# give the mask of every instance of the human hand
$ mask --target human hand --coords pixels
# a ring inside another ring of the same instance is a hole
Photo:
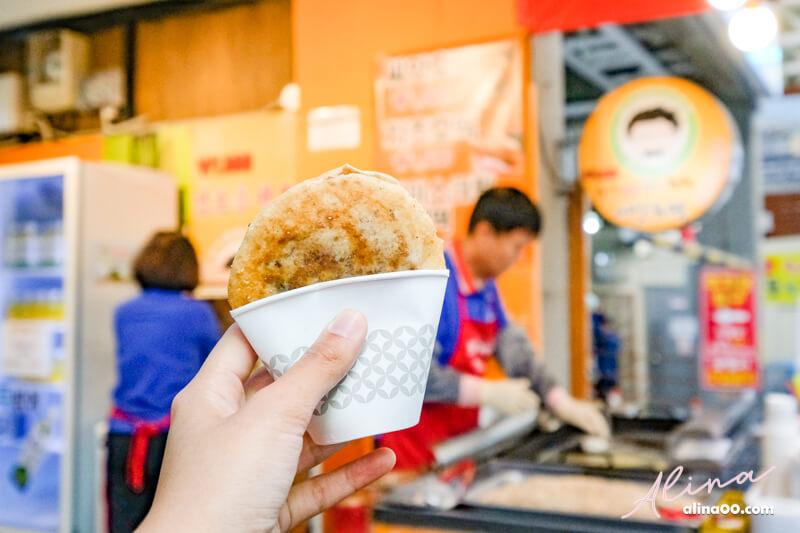
[[[515,379],[491,380],[483,380],[480,387],[479,396],[480,405],[492,408],[505,415],[513,415],[536,410],[540,404],[540,399],[530,388],[530,381],[524,377]]]
[[[611,434],[608,422],[599,409],[590,402],[576,399],[571,396],[563,389],[557,388],[552,391],[548,396],[548,405],[557,417],[563,421],[572,425],[582,430],[591,435],[602,437],[607,437]]]
[[[342,379],[354,363],[365,338],[367,326],[364,316],[355,311],[343,311],[330,323],[310,349],[284,376],[274,382],[265,369],[249,376],[257,357],[237,326],[232,326],[218,343],[197,375],[177,396],[172,405],[171,426],[154,504],[138,532],[271,532],[286,531],[377,479],[392,469],[395,459],[392,451],[379,449],[332,472],[292,485],[296,474],[310,469],[346,445],[317,446],[305,432],[314,409],[322,397]]]

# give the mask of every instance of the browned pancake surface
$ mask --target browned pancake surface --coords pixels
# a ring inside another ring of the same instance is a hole
[[[442,242],[436,235],[432,220],[426,212],[394,178],[379,173],[366,173],[346,165],[316,178],[304,181],[288,190],[262,210],[250,226],[232,265],[228,291],[230,306],[235,308],[271,295],[324,281],[387,272],[422,269],[445,269]]]

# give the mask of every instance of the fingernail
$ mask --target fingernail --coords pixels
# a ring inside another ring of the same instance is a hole
[[[362,314],[354,310],[347,309],[341,312],[331,321],[327,327],[327,331],[346,338],[355,339],[359,337],[363,330],[363,325],[364,319]]]

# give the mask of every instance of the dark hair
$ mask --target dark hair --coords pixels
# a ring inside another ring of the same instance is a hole
[[[637,122],[659,118],[663,118],[669,121],[677,128],[678,124],[675,114],[660,107],[658,108],[650,109],[637,114],[628,122],[627,131],[629,133],[636,122]]]
[[[524,229],[529,231],[534,235],[538,235],[541,227],[541,216],[538,208],[522,191],[511,187],[495,187],[484,192],[479,198],[473,209],[469,222],[468,233],[472,233],[476,225],[482,221],[487,221],[496,232],[504,233],[517,229]]]
[[[179,232],[169,231],[163,231],[155,234],[140,252],[135,260],[134,265],[135,276],[142,288],[153,288],[177,290],[192,290],[198,285],[198,260],[194,249],[190,241]]]

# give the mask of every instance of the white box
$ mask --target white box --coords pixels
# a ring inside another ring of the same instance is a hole
[[[16,72],[5,72],[0,75],[0,134],[13,133],[22,131],[24,126],[24,113],[25,109],[24,102],[24,81],[22,76]]]
[[[67,30],[57,30],[44,32],[32,35],[28,41],[28,77],[30,102],[33,108],[49,113],[68,111],[77,108],[81,80],[88,74],[89,42],[86,36]]]

